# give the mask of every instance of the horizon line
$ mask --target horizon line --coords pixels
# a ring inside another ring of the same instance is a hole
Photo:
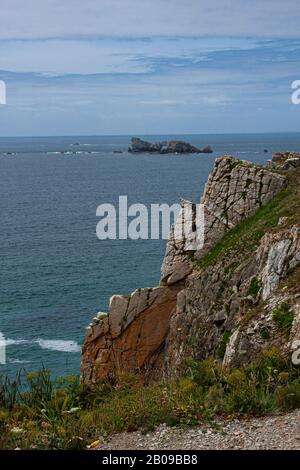
[[[278,131],[270,132],[264,131],[266,132],[220,132],[212,133],[214,132],[206,133],[148,133],[114,134],[116,133],[110,134],[59,134],[37,135],[14,135],[0,136],[0,139],[17,138],[46,138],[63,137],[67,138],[80,137],[131,137],[135,136],[140,137],[147,136],[151,137],[152,136],[203,136],[238,135],[265,135],[288,134],[300,134],[300,131]]]

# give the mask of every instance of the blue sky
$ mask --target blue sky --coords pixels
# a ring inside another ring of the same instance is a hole
[[[296,0],[133,0],[1,0],[0,31],[0,80],[5,80],[7,87],[7,106],[0,106],[0,136],[25,135],[130,134],[261,132],[299,131],[300,106],[291,104],[291,83],[300,78],[300,3]]]

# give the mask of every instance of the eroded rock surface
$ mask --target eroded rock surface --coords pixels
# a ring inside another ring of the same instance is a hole
[[[163,353],[170,322],[170,318],[175,308],[177,294],[182,286],[178,283],[175,287],[162,287],[138,289],[129,296],[113,296],[110,301],[109,311],[107,315],[95,320],[88,328],[86,340],[83,350],[82,375],[84,381],[88,382],[103,379],[117,378],[123,372],[129,371],[143,373],[146,378],[155,377],[156,370],[163,370]]]
[[[161,287],[140,289],[127,296],[112,296],[108,314],[101,312],[95,317],[87,330],[87,337],[83,348],[82,379],[87,382],[110,378],[117,379],[122,371],[139,372],[147,381],[179,373],[187,357],[202,359],[213,356],[227,365],[245,363],[255,359],[262,349],[276,344],[284,352],[291,353],[292,343],[300,339],[300,227],[296,224],[289,224],[289,217],[281,217],[273,230],[262,234],[253,248],[244,250],[242,246],[235,247],[225,256],[217,256],[213,262],[203,263],[205,254],[231,229],[253,214],[286,186],[286,177],[278,172],[229,157],[217,159],[201,200],[204,206],[205,222],[202,246],[199,250],[194,237],[195,204],[182,200],[180,217],[172,229],[162,267]],[[293,314],[294,322],[288,338],[273,321],[273,310],[287,304]],[[182,233],[182,221],[187,221],[192,230]]]
[[[183,200],[181,202],[181,209],[175,224],[171,228],[169,239],[167,243],[165,256],[161,268],[161,283],[165,283],[171,285],[185,278],[192,270],[192,263],[187,254],[194,252],[197,245],[197,234],[195,230],[196,218],[196,205],[189,201]]]
[[[204,206],[205,216],[204,244],[203,249],[197,254],[198,258],[205,252],[206,252],[222,238],[225,232],[233,228],[246,218],[254,214],[262,205],[267,203],[271,199],[282,189],[285,184],[285,177],[281,175],[263,168],[258,167],[248,162],[237,160],[229,156],[217,159],[213,170],[208,179],[201,201]]]
[[[275,153],[273,154],[272,159],[269,163],[271,167],[276,169],[283,170],[292,170],[296,168],[300,167],[300,153],[292,152],[278,152],[280,153]]]
[[[214,264],[193,272],[188,278],[184,289],[178,294],[176,313],[172,316],[166,351],[166,363],[170,375],[179,371],[185,357],[193,357],[204,359],[210,356],[224,358],[224,364],[241,364],[257,358],[262,349],[275,344],[288,352],[289,344],[273,321],[272,313],[276,307],[288,302],[297,319],[298,306],[297,293],[300,298],[300,227],[293,227],[278,232],[265,234],[253,256],[245,259],[242,252],[218,261]],[[298,280],[296,292],[284,289],[283,293],[275,291],[280,283],[293,269]]]

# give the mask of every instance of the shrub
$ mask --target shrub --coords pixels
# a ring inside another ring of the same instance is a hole
[[[279,388],[277,392],[277,402],[279,407],[284,410],[290,410],[295,408],[300,407],[300,383],[299,379],[294,381],[291,383],[286,385]]]
[[[281,410],[286,410],[300,406],[300,371],[280,356],[279,350],[274,347],[264,351],[259,359],[253,364],[237,369],[224,368],[215,360],[211,358],[202,361],[190,360],[184,376],[146,386],[142,385],[138,377],[131,374],[124,374],[118,384],[101,383],[91,386],[80,384],[78,377],[69,377],[48,383],[49,375],[45,371],[29,376],[25,392],[18,385],[14,400],[2,401],[0,405],[0,449],[10,449],[18,447],[22,449],[80,449],[100,438],[115,433],[140,429],[144,432],[152,430],[161,423],[166,423],[171,426],[192,426],[203,420],[211,422],[217,413],[261,415]],[[37,397],[35,403],[32,397]]]
[[[0,376],[0,407],[6,408],[12,410],[15,405],[17,401],[18,392],[18,388],[20,384],[20,373],[18,373],[14,379],[12,379],[6,376]]]
[[[191,365],[189,371],[190,375],[197,384],[202,386],[209,387],[219,383],[221,379],[223,373],[222,369],[216,362],[213,358],[209,358],[202,361],[194,361]]]
[[[231,331],[225,331],[220,341],[217,351],[217,355],[219,359],[223,359],[225,354],[227,345],[229,341],[230,337],[232,333]]]

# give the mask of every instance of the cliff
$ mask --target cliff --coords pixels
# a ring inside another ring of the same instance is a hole
[[[83,382],[94,382],[101,379],[117,379],[122,371],[138,372],[147,381],[179,373],[187,358],[203,359],[212,356],[224,364],[246,364],[255,359],[263,349],[276,344],[286,356],[291,354],[296,340],[300,340],[300,241],[299,154],[275,154],[269,167],[261,167],[226,156],[218,159],[206,185],[201,201],[204,207],[205,222],[202,247],[195,250],[191,249],[190,239],[174,237],[177,222],[171,233],[162,267],[160,287],[139,289],[127,296],[112,296],[108,313],[99,313],[88,327],[83,352],[81,373]],[[182,201],[182,213],[193,217],[194,204],[188,201]]]

